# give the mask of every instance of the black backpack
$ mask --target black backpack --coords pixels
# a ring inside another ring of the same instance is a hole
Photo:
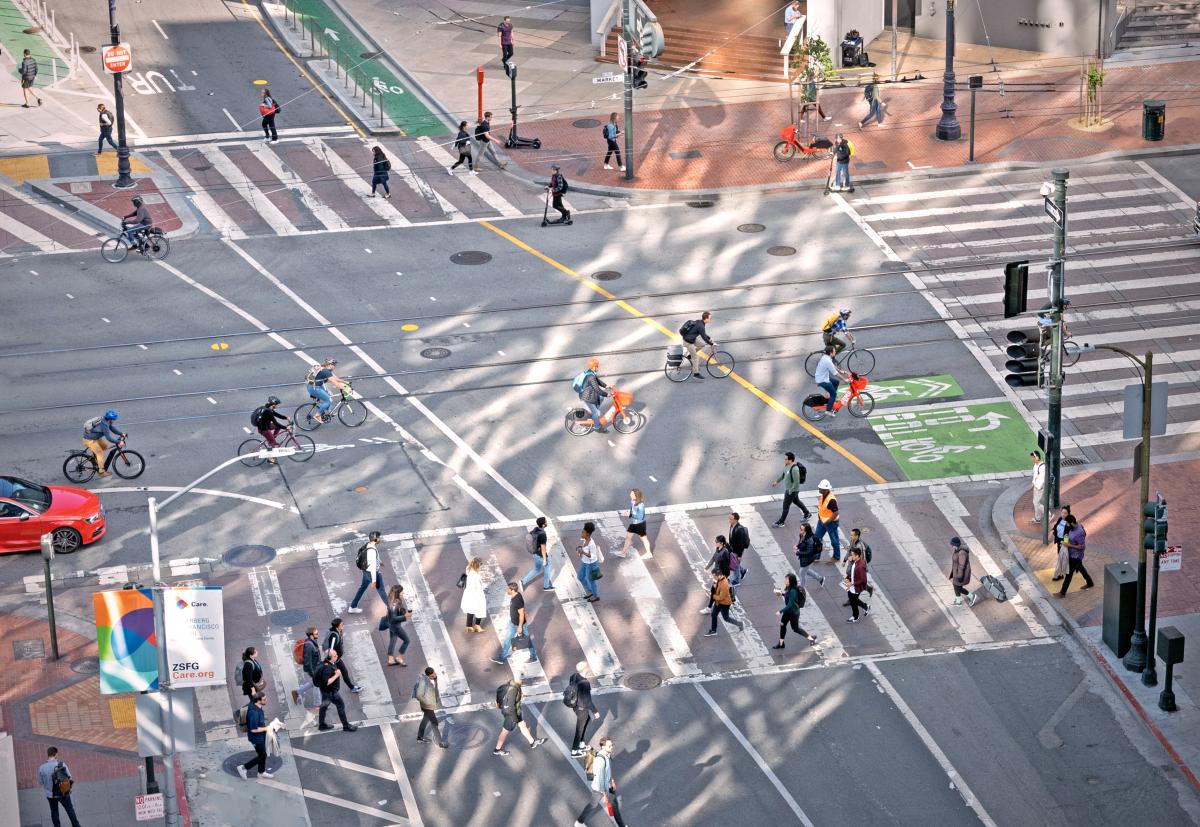
[[[696,335],[698,332],[697,328],[698,324],[696,320],[688,320],[680,327],[678,332],[685,340]]]
[[[798,470],[798,481],[801,485],[805,483],[807,475],[807,469],[802,463],[797,460],[794,465]]]
[[[252,413],[250,419],[252,426],[257,428],[261,427],[264,416],[266,412],[266,406],[258,406]]]
[[[368,556],[367,552],[369,544],[363,544],[358,550],[356,560],[356,568],[361,571],[366,571],[368,568]]]
[[[562,700],[565,706],[573,709],[577,707],[579,695],[578,690],[578,683],[574,681],[570,681],[564,691]]]
[[[503,710],[505,705],[505,698],[509,684],[505,683],[496,689],[496,707]]]

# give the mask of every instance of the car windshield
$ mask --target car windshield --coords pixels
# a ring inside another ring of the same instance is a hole
[[[51,494],[48,488],[33,483],[16,477],[0,477],[0,497],[7,498],[27,506],[42,514],[47,510],[51,501]]]

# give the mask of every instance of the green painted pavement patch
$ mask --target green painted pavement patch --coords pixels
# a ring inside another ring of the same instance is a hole
[[[408,82],[402,80],[388,68],[387,64],[376,58],[363,58],[364,54],[378,54],[376,48],[362,42],[333,10],[320,0],[286,0],[286,6],[298,17],[306,32],[311,31],[312,35],[346,72],[362,86],[378,91],[384,113],[407,135],[416,136],[445,135],[447,126],[410,91]]]
[[[62,79],[68,77],[68,70],[66,64],[58,58],[41,34],[25,34],[23,30],[35,27],[10,0],[0,0],[0,42],[7,54],[18,65],[15,73],[19,78],[19,66],[24,50],[28,48],[37,62],[39,71],[34,83],[35,87],[47,86],[55,81],[54,65],[58,67],[57,78]]]
[[[904,403],[922,399],[962,396],[964,392],[956,381],[949,373],[926,377],[919,377],[871,382],[867,389],[878,405]]]
[[[1010,402],[932,407],[926,410],[872,416],[869,421],[876,433],[908,479],[915,480],[1020,470],[1028,467],[1030,447],[1036,445],[1036,438]]]

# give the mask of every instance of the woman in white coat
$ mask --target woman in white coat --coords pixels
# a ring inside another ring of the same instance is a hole
[[[466,615],[466,632],[484,632],[480,621],[487,616],[486,597],[481,575],[482,560],[478,557],[473,557],[468,564],[463,575],[465,579],[461,601],[461,609]]]

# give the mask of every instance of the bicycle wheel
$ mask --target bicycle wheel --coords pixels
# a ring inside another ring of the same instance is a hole
[[[805,369],[808,375],[815,378],[816,369],[820,359],[824,354],[824,350],[817,350],[819,351],[814,351],[808,355],[805,361]]]
[[[299,406],[296,410],[293,417],[293,422],[300,428],[305,431],[312,431],[317,429],[323,424],[321,419],[317,418],[317,413],[318,403],[313,402]]]
[[[111,470],[124,479],[134,479],[140,476],[144,471],[145,465],[143,457],[135,451],[120,449],[110,462]]]
[[[669,363],[664,366],[664,372],[669,380],[673,382],[680,383],[687,381],[691,374],[691,366],[689,361],[685,359],[677,366],[671,366]]]
[[[78,484],[86,483],[94,477],[98,470],[93,457],[87,453],[77,452],[69,455],[63,465],[63,472],[67,479]]]
[[[251,438],[244,441],[239,446],[237,452],[241,463],[247,467],[256,467],[261,465],[265,462],[265,458],[260,456],[253,456],[256,452],[266,447],[265,441]]]
[[[283,447],[295,448],[295,452],[289,455],[289,459],[295,462],[306,462],[314,456],[316,451],[315,442],[309,437],[305,435],[292,435],[290,439],[284,440]]]
[[[819,422],[825,418],[826,410],[824,406],[814,408],[806,404],[802,403],[801,409],[801,413],[804,418],[811,422]]]
[[[629,434],[634,432],[639,429],[640,425],[638,411],[626,409],[620,414],[614,414],[612,425],[615,430],[622,434]]]
[[[109,263],[120,263],[125,260],[128,254],[129,248],[127,243],[123,237],[120,236],[108,239],[102,243],[101,250],[102,257]]]
[[[363,401],[359,399],[355,399],[351,398],[343,401],[338,407],[337,414],[338,419],[347,427],[357,427],[362,425],[368,417],[368,411]]]
[[[144,255],[151,260],[161,260],[166,258],[169,253],[170,244],[168,239],[165,235],[157,234],[151,234],[146,237]]]
[[[707,370],[710,376],[714,378],[726,378],[733,372],[735,363],[733,358],[728,352],[719,350],[713,352],[710,359],[707,363]]]
[[[780,141],[775,146],[773,152],[775,159],[779,161],[789,161],[795,156],[796,152],[795,145],[788,141]]]
[[[863,376],[868,375],[875,365],[875,358],[871,352],[864,348],[856,348],[850,352],[846,360],[847,369],[852,372]]]
[[[593,424],[591,419],[587,416],[587,412],[582,409],[573,409],[566,413],[564,421],[564,426],[568,433],[577,436],[582,436],[587,434],[592,430]],[[583,416],[581,419],[577,414],[583,412]]]
[[[860,392],[849,399],[848,408],[850,415],[859,418],[865,418],[871,414],[876,403],[870,393],[864,392]]]
[[[1066,367],[1075,365],[1081,354],[1080,346],[1071,339],[1066,339],[1063,343],[1063,363]]]

